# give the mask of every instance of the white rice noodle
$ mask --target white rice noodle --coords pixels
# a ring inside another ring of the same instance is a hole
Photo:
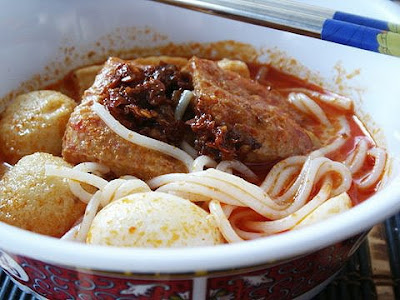
[[[337,138],[331,143],[326,146],[314,151],[310,154],[310,157],[314,157],[312,158],[324,156],[335,151],[336,150],[342,147],[345,143],[347,139],[342,136],[341,136]]]
[[[325,160],[325,163],[322,162],[320,169],[315,182],[317,182],[323,177],[327,175],[335,174],[337,176],[334,178],[340,177],[340,183],[332,186],[331,196],[333,197],[348,191],[351,186],[352,182],[352,178],[350,170],[342,163],[331,160],[327,158],[319,158],[321,161]],[[334,183],[338,183],[335,180]]]
[[[286,92],[294,92],[307,94],[308,96],[316,98],[320,101],[332,107],[346,111],[352,111],[353,109],[353,101],[350,99],[346,97],[329,92],[328,94],[323,94],[316,91],[311,90],[304,88],[290,88],[286,89],[279,89],[279,91]]]
[[[193,163],[193,158],[188,154],[184,151],[178,148],[165,143],[143,135],[128,129],[119,123],[101,104],[95,102],[91,105],[92,109],[100,118],[111,130],[122,138],[130,142],[139,146],[143,147],[160,152],[164,154],[172,157],[180,161],[190,170]]]
[[[75,241],[76,241],[77,236],[81,223],[83,219],[83,216],[79,218],[68,232],[65,233],[60,239],[64,240]]]
[[[14,167],[12,165],[6,162],[3,162],[2,165],[8,170],[12,169]]]
[[[313,186],[323,177],[330,173],[336,173],[340,178],[340,184],[332,189],[332,197],[346,191],[350,188],[352,180],[351,173],[342,163],[336,162],[324,157],[314,159],[308,158],[300,174],[290,189],[295,188],[289,191],[291,193],[295,192],[294,198],[290,206],[285,210],[281,212],[283,217],[295,212],[299,210],[306,203],[310,196]],[[279,197],[277,200],[281,201],[287,199],[281,199],[286,196],[284,193],[283,197]]]
[[[70,241],[77,241],[77,237],[81,223],[79,223],[71,228],[68,232],[63,235],[60,239]]]
[[[239,177],[214,169],[188,174],[170,174],[159,176],[148,181],[148,185],[153,189],[159,188],[156,191],[170,192],[185,198],[188,196],[194,201],[208,201],[212,199],[231,205],[242,206],[249,207],[261,215],[272,220],[280,219],[298,210],[305,204],[309,197],[315,183],[328,173],[335,173],[340,176],[341,182],[333,190],[334,195],[348,190],[351,184],[351,175],[349,171],[343,164],[329,160],[328,158],[323,157],[314,159],[309,158],[303,167],[302,173],[297,179],[295,188],[293,188],[292,202],[281,204],[273,199],[259,187],[246,181]]]
[[[214,168],[217,166],[217,162],[210,157],[206,155],[204,155],[197,157],[193,162],[193,163],[190,169],[190,172],[196,172],[203,171],[205,167]]]
[[[76,241],[81,242],[85,242],[87,237],[87,235],[94,218],[98,212],[101,200],[101,193],[99,189],[93,196],[86,207],[86,208],[82,222],[79,227],[78,231],[76,235]]]
[[[87,173],[92,173],[96,175],[100,175],[108,173],[110,170],[109,168],[101,164],[92,162],[85,162],[75,166],[73,169]],[[69,179],[69,186],[72,193],[83,202],[87,204],[90,200],[93,195],[93,194],[88,192],[83,188],[82,187],[80,182],[73,180]]]
[[[293,179],[297,178],[296,176],[298,175],[301,170],[301,165],[299,166],[291,166],[284,169],[280,172],[278,177],[271,189],[266,192],[270,195],[270,196],[274,198],[278,197],[281,193],[287,190],[287,187],[291,187]]]
[[[187,90],[184,90],[181,95],[175,110],[175,114],[174,115],[176,120],[181,120],[184,114],[194,95],[191,91]]]
[[[316,196],[294,213],[289,215],[286,217],[278,220],[272,221],[266,221],[262,222],[254,221],[247,221],[244,225],[250,230],[256,232],[262,233],[263,236],[265,236],[277,233],[291,229],[293,227],[324,202],[331,197],[332,184],[332,180],[330,176],[326,176],[320,190],[319,191]]]
[[[304,113],[312,117],[318,121],[318,122],[327,127],[331,127],[332,125],[330,121],[328,119],[325,113],[316,102],[306,95],[307,94],[301,93],[297,93],[293,92],[288,95],[288,101],[299,110]]]
[[[169,192],[168,190],[170,186],[159,188],[170,183],[178,182],[179,184],[171,186],[174,193],[199,193],[198,189],[194,191],[192,185],[184,185],[183,182],[187,182],[203,186],[208,187],[207,191],[211,192],[211,194],[205,194],[207,198],[215,199],[223,203],[239,206],[245,206],[249,207],[263,215],[269,218],[279,218],[279,210],[283,208],[276,204],[264,191],[254,184],[250,183],[239,177],[214,169],[208,169],[205,171],[187,174],[171,174],[159,176],[148,181],[148,185],[153,189],[158,188],[157,191]],[[220,192],[226,196],[219,198]]]
[[[95,216],[99,210],[101,208],[113,201],[134,193],[148,192],[152,191],[146,183],[132,176],[128,176],[110,181],[110,182],[94,174],[91,174],[87,172],[108,173],[108,168],[96,163],[84,163],[71,168],[49,165],[45,165],[45,171],[47,176],[55,176],[65,178],[76,181],[80,183],[85,183],[93,186],[99,189],[93,195],[84,190],[80,187],[84,192],[78,193],[78,197],[83,197],[79,199],[87,204],[86,209],[81,223],[70,230],[64,237],[65,239],[74,240],[81,242],[85,241],[90,227]],[[90,197],[89,201],[87,201],[88,194]]]
[[[269,71],[269,67],[266,66],[262,66],[257,73],[255,77],[255,81],[259,81],[257,82],[264,80],[267,75]]]
[[[189,181],[191,180],[173,182],[163,185],[156,190],[159,192],[169,193],[189,200],[193,202],[207,202],[213,199],[217,199],[221,202],[229,205],[240,206],[246,206],[241,202],[233,195],[216,190],[212,187],[204,185],[204,182],[198,183],[195,178],[193,183]]]
[[[138,193],[151,192],[151,190],[145,182],[141,180],[137,179],[133,180],[127,180],[123,183],[117,188],[113,198],[112,198],[107,202],[113,201],[132,194],[134,193]],[[105,192],[108,186],[107,185],[104,189]]]
[[[100,176],[110,172],[110,169],[106,166],[102,164],[93,162],[84,162],[75,166],[74,169],[79,170],[83,172],[90,173],[92,173],[98,176]]]
[[[76,235],[76,240],[80,242],[85,242],[87,237],[88,232],[93,221],[93,220],[100,208],[105,206],[109,203],[113,201],[124,197],[134,193],[149,192],[151,191],[149,187],[142,181],[138,179],[124,180],[126,179],[117,179],[111,181],[105,186],[103,190],[98,190],[93,196],[89,202],[86,208],[84,216],[81,224]]]
[[[340,125],[340,128],[337,133],[338,137],[332,142],[325,146],[312,152],[311,152],[310,156],[314,158],[324,156],[332,152],[337,150],[341,147],[343,146],[350,136],[350,127],[345,117],[341,116],[338,120]]]
[[[345,116],[342,116],[338,118],[338,122],[339,121],[341,127],[337,134],[341,136],[348,137],[349,137],[351,132],[349,123],[347,121]]]
[[[309,185],[313,185],[313,178],[311,178],[311,174],[309,172],[311,165],[311,159],[309,156],[305,161],[296,179],[290,187],[286,188],[282,182],[278,180],[276,183],[277,187],[282,187],[282,190],[277,193],[275,190],[275,194],[278,194],[273,200],[281,205],[286,204],[287,206],[292,205],[291,209],[295,209],[299,205],[300,205],[307,196],[307,190],[300,190],[300,186],[305,182],[309,182]],[[309,178],[307,179],[305,178],[308,173]],[[310,193],[312,186],[311,186],[309,190]]]
[[[311,153],[310,156],[311,157],[316,158],[314,157],[319,157],[324,156],[338,149],[344,145],[347,139],[342,136],[341,136],[337,138],[332,142],[326,146],[316,150]]]
[[[244,241],[243,240],[243,239],[237,235],[237,234],[233,229],[221,206],[220,202],[216,201],[217,200],[212,200],[209,204],[209,209],[211,214],[214,218],[218,226],[221,233],[227,242],[231,243]]]
[[[150,192],[151,190],[146,183],[141,180],[137,179],[130,179],[130,180],[119,178],[121,179],[116,179],[109,182],[103,189],[100,197],[101,201],[101,207],[105,206],[109,203],[113,201],[135,193]]]
[[[212,179],[216,182],[220,182],[216,186],[217,190],[219,185],[223,185],[228,184],[231,189],[240,192],[247,194],[248,196],[240,200],[244,203],[245,205],[247,201],[246,198],[250,196],[251,198],[256,199],[260,203],[261,207],[277,210],[283,209],[283,207],[274,202],[260,187],[245,180],[237,176],[233,175],[214,169],[209,169],[205,171],[203,176]],[[250,204],[246,206],[251,207]],[[254,210],[258,212],[257,208]],[[262,212],[259,213],[263,214]]]
[[[374,158],[374,164],[373,168],[367,175],[362,178],[357,182],[356,183],[358,188],[363,190],[366,189],[372,188],[377,182],[381,177],[383,174],[386,162],[387,155],[385,150],[382,149],[377,147],[373,147],[375,148],[371,148],[368,152],[368,156],[370,156]]]
[[[245,240],[249,240],[259,238],[263,236],[263,234],[258,232],[251,232],[244,230],[241,229],[238,225],[239,223],[243,224],[246,221],[251,217],[251,211],[245,210],[244,211],[238,212],[232,215],[229,219],[230,222],[234,231],[236,232],[238,236]]]
[[[224,211],[225,216],[229,219],[229,218],[234,210],[238,207],[237,206],[226,204],[225,204],[221,206],[223,211]]]
[[[108,183],[108,181],[96,175],[84,172],[76,169],[72,169],[67,167],[50,165],[45,165],[45,174],[48,176],[53,176],[70,179],[91,185],[99,189],[104,188]]]
[[[194,159],[198,156],[198,154],[195,148],[194,148],[187,142],[186,141],[182,141],[181,145],[181,149],[187,153]]]
[[[102,190],[102,192],[100,196],[100,206],[103,207],[117,198],[116,195],[117,190],[128,180],[120,179],[116,179],[109,182],[108,183]]]
[[[347,111],[349,111],[353,110],[353,101],[350,99],[346,97],[336,94],[323,94],[313,91],[312,90],[312,95],[318,98],[320,101],[325,103],[333,107]]]
[[[340,189],[348,190],[351,184],[351,175],[349,171],[343,164],[336,162],[324,157],[319,157],[313,158],[310,155],[307,159],[303,156],[294,156],[286,159],[280,162],[273,167],[260,187],[271,196],[275,202],[281,205],[287,204],[287,214],[292,213],[301,207],[307,200],[311,192],[313,186],[325,172],[337,172],[342,180]],[[296,178],[292,184],[287,188],[288,184]]]
[[[241,174],[249,181],[257,181],[258,179],[257,175],[252,171],[251,170],[251,169],[241,162],[236,160],[232,160],[234,161],[221,161],[216,167],[216,169],[227,173],[232,174],[234,170]]]
[[[353,174],[357,173],[362,167],[367,157],[368,147],[369,147],[368,142],[367,140],[362,138],[357,143],[355,148],[346,159],[345,162],[349,169],[352,173]]]
[[[265,191],[271,196],[277,196],[281,192],[284,185],[288,180],[288,178],[292,176],[296,176],[300,171],[306,160],[306,156],[293,156],[279,162],[279,163],[275,164],[268,174],[263,182],[260,187]]]
[[[216,169],[210,169],[201,172],[186,174],[172,174],[164,175],[154,178],[147,183],[153,189],[159,187],[156,191],[165,192],[171,192],[183,197],[183,193],[188,194],[192,194],[194,197],[194,201],[207,201],[211,199],[218,199],[220,202],[232,205],[241,206],[248,206],[253,207],[260,206],[266,206],[265,209],[273,214],[273,210],[261,203],[257,204],[263,200],[265,193],[258,187],[236,176],[219,171],[218,172],[218,176],[226,175],[230,176],[231,181],[228,181],[210,176],[210,171]],[[254,191],[250,191],[252,186],[258,189],[259,193],[255,195]],[[242,180],[246,183],[238,187],[236,182]],[[272,205],[277,206],[276,204],[271,201]],[[247,187],[249,190],[245,191]],[[205,197],[202,199],[199,197]]]
[[[87,204],[90,200],[92,197],[94,195],[88,192],[83,188],[82,187],[80,183],[74,180],[69,180],[69,186],[71,191],[74,196],[78,198],[83,202]]]

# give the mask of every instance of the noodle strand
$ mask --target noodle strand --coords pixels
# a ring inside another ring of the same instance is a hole
[[[214,200],[209,203],[209,207],[211,215],[214,217],[219,228],[221,233],[227,242],[231,243],[244,241],[243,240],[240,236],[237,235],[237,234],[233,229],[223,210],[222,209],[220,202]]]
[[[384,171],[386,160],[387,155],[385,151],[382,149],[375,147],[368,151],[368,155],[374,158],[375,162],[372,171],[360,180],[357,184],[358,188],[363,190],[366,189],[372,188],[381,177]]]
[[[288,98],[289,102],[293,104],[296,108],[305,113],[309,115],[310,115],[316,119],[322,124],[327,127],[331,127],[332,125],[330,121],[328,119],[324,111],[320,108],[318,104],[307,96],[306,94],[302,93],[293,93],[293,92],[289,94]]]
[[[289,215],[284,218],[278,220],[272,221],[257,222],[251,221],[247,221],[244,225],[251,230],[262,233],[264,235],[269,235],[291,229],[293,227],[298,223],[306,216],[314,210],[331,196],[330,194],[332,187],[332,180],[329,175],[324,181],[322,186],[317,195],[298,210],[294,213]]]
[[[193,163],[193,158],[188,154],[182,150],[178,148],[157,140],[140,134],[136,132],[130,130],[125,127],[118,122],[100,103],[94,102],[92,105],[92,109],[100,118],[110,129],[122,138],[134,144],[153,150],[157,151],[172,157],[180,161],[190,170]]]

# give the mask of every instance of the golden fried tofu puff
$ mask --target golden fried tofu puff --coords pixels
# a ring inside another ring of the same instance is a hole
[[[0,221],[31,231],[55,237],[60,237],[73,226],[79,217],[83,215],[85,208],[85,204],[78,199],[71,193],[67,180],[57,177],[45,175],[45,165],[48,164],[59,166],[71,166],[61,158],[45,153],[37,153],[23,157],[12,169],[6,173],[0,182]]]
[[[37,152],[44,152],[59,155],[61,155],[62,139],[69,117],[76,105],[75,101],[59,92],[47,90],[41,90],[28,93],[19,96],[15,98],[1,115],[0,124],[0,151],[6,161],[12,164],[16,163],[23,156]]]

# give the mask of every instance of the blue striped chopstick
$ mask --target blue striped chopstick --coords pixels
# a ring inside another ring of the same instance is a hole
[[[278,29],[319,38],[330,41],[363,49],[396,56],[400,56],[400,25],[388,22],[319,7],[305,4],[296,1],[288,0],[196,0],[152,0],[155,1],[201,11],[208,13],[241,20]]]

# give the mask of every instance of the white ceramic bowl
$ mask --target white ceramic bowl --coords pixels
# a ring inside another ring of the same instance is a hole
[[[163,290],[171,292],[178,281],[187,289],[188,297],[199,299],[210,296],[219,283],[228,287],[236,286],[232,278],[258,277],[249,293],[262,285],[265,298],[284,294],[277,284],[268,290],[277,279],[263,280],[265,274],[271,274],[295,258],[304,266],[315,258],[316,253],[326,255],[328,249],[339,249],[345,244],[345,249],[330,271],[302,288],[294,284],[296,276],[291,273],[292,280],[284,297],[296,297],[315,287],[337,271],[357,248],[363,232],[400,210],[400,179],[399,174],[400,140],[400,110],[398,74],[400,59],[292,34],[147,1],[24,1],[14,2],[10,0],[3,3],[0,13],[0,35],[2,43],[0,50],[0,97],[18,88],[21,82],[40,82],[31,78],[36,74],[42,74],[41,82],[55,80],[50,70],[57,69],[68,70],[103,57],[108,53],[114,54],[135,47],[152,47],[170,42],[179,43],[197,42],[204,43],[229,40],[250,44],[261,54],[260,59],[323,84],[332,90],[345,93],[355,99],[358,111],[366,121],[370,115],[374,122],[367,121],[367,125],[376,130],[378,143],[386,147],[391,157],[390,170],[383,189],[371,198],[341,215],[303,229],[243,243],[203,248],[169,249],[127,249],[82,245],[36,234],[0,223],[0,247],[3,254],[2,265],[16,280],[36,293],[52,299],[79,299],[79,292],[91,291],[91,297],[111,278],[124,280],[125,289],[119,289],[114,285],[115,293],[132,294],[137,286],[155,284],[155,298],[162,296],[160,283],[170,287]],[[305,276],[306,280],[315,275],[311,268]],[[233,293],[238,300],[251,296]],[[34,84],[24,86],[29,89],[38,88]],[[298,62],[295,66],[289,63],[291,58]],[[222,275],[231,280],[219,281]],[[91,50],[95,51],[88,55],[80,55]],[[280,273],[280,280],[287,278]]]

